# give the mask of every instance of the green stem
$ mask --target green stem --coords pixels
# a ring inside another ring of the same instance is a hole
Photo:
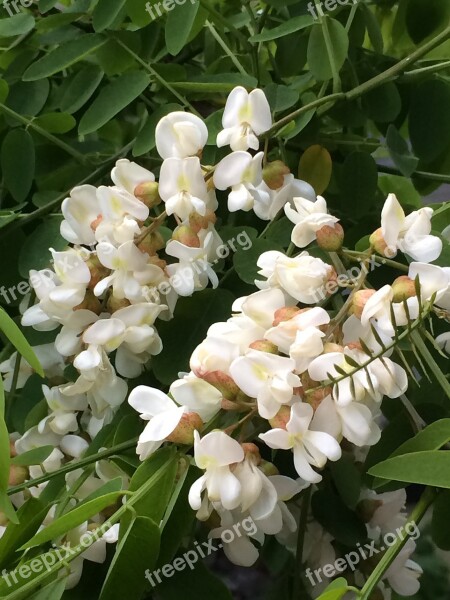
[[[405,536],[403,539],[399,537],[395,545],[389,548],[383,556],[365,584],[361,591],[360,600],[368,600],[390,566],[406,543],[409,537]],[[419,501],[409,518],[408,521],[412,523],[419,524],[428,509],[437,497],[437,491],[431,488],[426,488]]]
[[[450,175],[434,173],[427,172],[421,171],[417,171],[412,174],[412,177],[417,178],[430,180],[437,181],[445,183],[450,183]],[[383,165],[378,165],[378,170],[385,173],[399,175],[403,175],[400,171],[394,167]]]
[[[135,439],[122,443],[79,460],[65,465],[58,470],[26,482],[8,489],[7,494],[12,495],[16,493],[48,481],[60,475],[68,473],[91,464],[100,460],[105,459],[135,447],[139,438],[135,438]]]
[[[320,17],[320,22],[322,29],[326,47],[329,61],[331,67],[333,84],[333,93],[339,93],[341,90],[341,83],[337,66],[335,61],[335,57],[332,43],[328,27],[328,18],[326,15]]]
[[[403,76],[404,79],[409,79],[413,77],[420,76],[427,73],[433,73],[450,67],[450,60],[442,62],[435,64],[405,72]]]
[[[226,43],[220,36],[216,30],[213,24],[207,20],[206,25],[217,42],[225,52],[241,74],[245,76],[249,76],[246,71],[240,62],[237,58],[234,52],[230,49]]]
[[[424,341],[420,332],[417,330],[411,333],[411,340],[424,360],[425,360],[436,379],[446,394],[449,399],[450,397],[450,382],[449,382],[432,355]]]
[[[19,114],[4,104],[0,102],[0,110],[10,117],[15,119],[34,131],[54,144],[83,164],[86,162],[86,157],[82,154],[55,136],[48,132],[33,121]]]
[[[294,598],[299,598],[298,594],[300,589],[300,582],[303,563],[304,545],[307,526],[309,507],[312,494],[312,485],[305,490],[302,500],[298,526],[297,540],[296,561],[295,579],[294,594]]]
[[[212,7],[209,0],[199,0],[201,6],[207,10],[213,19],[215,21],[220,23],[230,31],[248,51],[252,48],[252,47],[245,35],[241,32],[225,17],[219,12]]]

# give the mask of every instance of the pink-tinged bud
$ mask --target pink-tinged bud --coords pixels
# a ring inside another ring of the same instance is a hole
[[[103,216],[100,214],[99,214],[96,219],[92,221],[90,225],[91,229],[95,232],[98,227],[102,221],[103,220]]]
[[[74,311],[79,310],[90,310],[96,314],[100,314],[101,310],[102,310],[101,303],[98,298],[94,295],[92,291],[87,290],[83,302],[73,308]]]
[[[240,392],[240,389],[229,375],[221,371],[217,370],[218,371],[211,371],[202,376],[202,380],[203,379],[219,391],[220,391],[224,398],[230,401],[235,401],[237,397]]]
[[[88,285],[88,289],[93,290],[98,283],[103,279],[109,275],[110,270],[101,264],[101,263],[96,255],[91,255],[85,263],[89,269],[91,275],[91,279]]]
[[[291,307],[284,307],[279,309],[275,311],[274,316],[273,327],[275,327],[281,323],[287,321],[291,319],[303,310],[295,306]]]
[[[29,477],[29,473],[27,468],[21,466],[11,465],[10,467],[9,478],[8,482],[9,486],[14,486],[19,485],[26,481]]]
[[[378,254],[383,255],[387,255],[387,249],[388,247],[386,242],[384,239],[381,227],[372,233],[369,239],[371,246]]]
[[[200,416],[196,413],[192,412],[193,413],[184,413],[177,427],[166,439],[168,441],[176,444],[185,445],[193,444],[194,439],[194,430],[201,430],[203,426],[203,422]]]
[[[10,450],[10,457],[13,458],[18,455],[15,447],[15,442],[11,441],[9,442]]]
[[[215,224],[217,219],[215,213],[211,211],[207,211],[207,213],[203,216],[195,212],[189,215],[189,225],[192,230],[196,233],[203,229],[207,229],[210,224]],[[212,178],[210,181],[212,182]]]
[[[244,451],[245,457],[246,459],[250,460],[253,464],[258,465],[261,463],[261,457],[259,449],[255,444],[251,443],[242,443],[241,445]]]
[[[323,388],[319,387],[315,389],[313,389],[310,393],[306,394],[306,400],[312,407],[315,412],[320,405],[323,400],[329,395],[333,392],[331,387],[328,386]]]
[[[375,290],[371,289],[363,289],[365,290],[360,290],[356,292],[353,296],[352,301],[350,312],[360,320],[365,306],[368,300],[375,294]]]
[[[354,350],[363,351],[363,348],[360,342],[351,342],[347,344],[347,348],[351,349],[349,350]]]
[[[415,281],[408,277],[409,276],[404,275],[399,277],[393,282],[392,287],[394,293],[393,298],[393,302],[402,302],[407,299],[416,296],[416,288]]]
[[[326,342],[324,345],[324,349],[323,354],[329,353],[338,352],[343,352],[345,348],[341,345],[331,342]]]
[[[221,403],[221,409],[225,411],[246,412],[248,411],[248,407],[244,406],[241,404],[237,402],[229,400],[225,398],[222,398]]]
[[[377,509],[381,507],[384,503],[380,500],[372,499],[362,499],[358,504],[356,508],[357,513],[363,521],[363,522],[368,523],[373,517]]]
[[[271,342],[263,339],[264,340],[258,340],[254,342],[249,345],[249,348],[263,352],[269,353],[277,355],[279,351],[277,346]]]
[[[316,232],[316,239],[318,244],[320,248],[329,252],[335,252],[339,250],[342,246],[344,238],[344,231],[342,227],[338,222],[332,226],[326,225]]]
[[[284,177],[290,173],[290,170],[281,160],[277,160],[267,164],[263,170],[263,179],[267,186],[272,190],[276,190],[282,187],[284,183]]]
[[[200,248],[201,244],[200,240],[198,236],[188,225],[182,225],[177,227],[173,233],[172,238],[175,241],[177,241],[186,246],[193,248]]]
[[[279,470],[277,468],[274,464],[264,460],[261,460],[261,463],[258,465],[260,470],[268,477],[272,476],[277,475],[279,474]]]
[[[108,297],[107,306],[108,311],[112,314],[117,311],[123,308],[125,308],[131,305],[130,301],[126,299],[119,299],[113,296]]]
[[[6,516],[3,512],[0,511],[0,526],[6,527],[7,526],[9,522]]]
[[[165,248],[165,242],[163,238],[159,232],[155,231],[148,234],[137,246],[141,251],[146,253],[150,256],[154,255],[161,249]]]
[[[134,195],[140,200],[149,208],[153,208],[161,203],[161,199],[158,192],[159,187],[157,182],[147,182],[138,185],[134,191]]]
[[[291,409],[287,406],[280,406],[280,409],[276,415],[271,419],[268,420],[272,428],[282,429],[286,430],[287,424],[291,417]]]

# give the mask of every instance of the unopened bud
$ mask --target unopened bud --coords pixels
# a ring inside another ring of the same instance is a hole
[[[200,430],[203,426],[203,422],[200,416],[196,412],[184,413],[179,423],[176,428],[166,439],[168,441],[176,444],[187,445],[192,444],[194,440],[194,430]]]
[[[264,460],[261,460],[261,462],[258,466],[261,472],[268,477],[278,475],[279,471],[276,466],[272,463]]]
[[[326,387],[322,387],[314,388],[310,393],[306,394],[306,398],[307,402],[311,405],[314,411],[315,412],[320,405],[323,400],[332,393],[332,388],[328,386]]]
[[[375,290],[371,289],[358,290],[353,296],[351,307],[351,313],[360,320],[365,306],[368,300],[375,294]]]
[[[93,290],[98,283],[103,279],[109,275],[110,271],[109,269],[102,265],[100,261],[96,255],[91,255],[85,263],[89,269],[91,276],[90,281],[88,285],[88,289]]]
[[[246,459],[251,460],[252,463],[258,465],[261,463],[261,457],[259,449],[255,444],[251,443],[243,443],[241,445],[244,451],[245,457]]]
[[[74,311],[81,310],[88,310],[96,314],[100,314],[101,310],[101,303],[97,297],[96,297],[92,291],[87,290],[83,302],[73,308]]]
[[[215,371],[211,371],[202,376],[202,380],[203,379],[219,391],[220,391],[224,398],[230,401],[235,401],[240,391],[240,389],[229,375],[219,370]]]
[[[10,468],[8,485],[13,486],[19,485],[26,481],[29,477],[28,469],[22,466],[11,465]]]
[[[147,182],[138,185],[134,191],[134,195],[144,203],[150,209],[160,204],[161,200],[158,189],[159,187],[157,182]]]
[[[201,244],[200,240],[197,234],[188,225],[182,225],[177,227],[173,233],[172,239],[179,242],[184,245],[193,248],[200,248]]]
[[[225,411],[246,412],[248,411],[248,407],[244,406],[241,404],[237,402],[229,400],[225,398],[222,398],[221,403],[221,409]]]
[[[148,234],[137,246],[141,251],[146,253],[151,256],[156,254],[160,250],[165,248],[165,242],[161,234],[157,231],[153,231]]]
[[[267,164],[263,170],[263,179],[267,186],[272,190],[276,190],[282,187],[284,183],[284,177],[290,173],[290,170],[281,160],[277,160]]]
[[[251,349],[272,354],[278,354],[278,347],[270,341],[266,340],[262,339],[264,340],[258,340],[250,344],[249,347]]]
[[[206,211],[208,212],[203,216],[195,212],[189,215],[189,225],[192,230],[196,233],[203,229],[207,229],[210,224],[215,224],[217,218],[214,212],[210,211]]]
[[[281,406],[279,410],[275,416],[269,420],[270,425],[274,428],[282,429],[286,430],[287,424],[291,417],[291,409],[287,406],[283,405],[285,406]]]
[[[275,311],[274,316],[273,327],[275,327],[281,323],[281,322],[288,321],[301,312],[301,310],[295,306],[285,307],[279,309]]]
[[[339,250],[342,246],[344,238],[344,231],[342,227],[339,223],[337,223],[331,226],[327,225],[324,226],[316,232],[316,239],[318,244],[320,248],[329,252],[335,252]]]
[[[108,310],[111,314],[123,308],[125,308],[131,305],[130,301],[126,299],[119,299],[111,295],[108,299],[107,304],[107,308]]]
[[[402,302],[407,299],[416,296],[416,288],[415,281],[408,277],[409,276],[404,275],[399,277],[394,281],[392,285],[393,293],[393,302]]]
[[[381,227],[370,236],[369,241],[372,248],[379,254],[391,258],[396,255],[396,250],[388,246],[383,236]]]

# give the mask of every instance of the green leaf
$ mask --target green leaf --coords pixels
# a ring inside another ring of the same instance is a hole
[[[27,341],[25,337],[19,328],[15,323],[1,307],[0,310],[0,328],[8,339],[11,342],[18,352],[41,377],[44,377],[44,373],[42,367],[33,350]]]
[[[41,589],[28,598],[28,600],[60,600],[64,593],[67,582],[67,578],[63,577],[64,578],[60,578]]]
[[[401,176],[391,175],[383,175],[378,178],[378,184],[385,197],[390,193],[395,193],[402,206],[410,206],[416,208],[414,209],[422,208],[423,204],[421,197],[415,188],[411,180]]]
[[[19,455],[11,459],[11,464],[18,466],[26,466],[39,465],[45,461],[50,455],[53,452],[54,448],[53,446],[42,446]]]
[[[154,149],[156,145],[155,136],[155,132],[156,126],[161,118],[174,111],[183,111],[182,107],[178,104],[172,104],[167,104],[159,107],[149,115],[147,120],[137,137],[133,147],[133,156],[137,157],[147,153]]]
[[[86,135],[95,131],[107,123],[121,111],[134,101],[150,84],[150,77],[142,71],[133,71],[120,76],[102,89],[99,95],[94,101],[83,116],[79,126],[79,131],[80,135]]]
[[[234,298],[228,290],[215,290],[207,289],[195,297],[179,298],[175,312],[175,318],[168,322],[160,322],[159,331],[165,351],[154,357],[152,361],[154,374],[161,383],[170,384],[178,377],[178,372],[188,370],[189,360],[193,350],[204,338],[209,327],[213,323],[228,318]]]
[[[369,470],[369,474],[383,479],[387,479],[409,483],[413,483],[450,489],[450,452],[442,451],[421,451],[391,458],[374,466]]]
[[[340,577],[335,580],[329,585],[328,585],[324,591],[316,600],[340,600],[346,593],[349,589],[347,582],[344,578]]]
[[[432,526],[432,536],[434,541],[439,548],[445,551],[450,551],[450,490],[446,490],[439,493],[433,505]]]
[[[353,215],[360,215],[367,212],[377,191],[378,179],[378,175],[377,166],[370,154],[363,152],[352,152],[345,160],[342,171],[339,177],[339,186],[341,190],[346,210]]]
[[[0,376],[0,495],[5,495],[9,485],[10,465],[10,450],[9,435],[5,420],[5,400],[3,382],[3,380]]]
[[[0,20],[0,37],[12,37],[29,33],[35,27],[35,19],[30,13],[20,13]]]
[[[241,280],[247,283],[254,284],[255,279],[258,279],[258,275],[259,267],[256,265],[261,253],[272,250],[283,251],[282,247],[275,244],[271,240],[263,239],[257,239],[252,241],[252,245],[248,250],[238,249],[234,256],[233,260],[235,269]]]
[[[296,104],[299,98],[299,92],[287,86],[271,83],[263,90],[266,96],[271,108],[275,113],[286,110]]]
[[[38,546],[61,536],[89,519],[117,501],[123,493],[121,492],[113,492],[76,507],[69,512],[56,519],[39,532],[30,540],[19,549],[23,550]]]
[[[331,79],[333,75],[332,67],[329,56],[325,39],[324,29],[322,25],[316,24],[312,29],[308,45],[308,63],[311,71],[317,81],[326,81]],[[349,44],[349,39],[345,27],[338,21],[328,17],[324,17],[327,21],[328,31],[331,45],[332,59],[337,70],[339,72],[343,65],[347,56]]]
[[[389,458],[414,452],[432,450],[437,450],[450,441],[450,419],[442,419],[431,424],[398,447]]]
[[[100,34],[86,34],[80,37],[62,44],[31,65],[25,72],[23,76],[23,81],[33,81],[47,77],[59,72],[84,59],[90,54],[101,47],[107,41]]]
[[[313,145],[306,149],[300,160],[298,174],[299,178],[310,184],[314,189],[317,195],[321,195],[327,188],[330,182],[332,173],[332,159],[330,154],[327,149],[319,145]]]
[[[51,112],[39,116],[35,118],[34,123],[38,125],[45,130],[51,133],[58,134],[63,134],[73,129],[76,125],[76,120],[72,115],[65,113]]]
[[[19,254],[19,272],[23,277],[28,278],[31,269],[41,270],[49,267],[51,262],[52,258],[49,248],[53,248],[58,251],[66,248],[69,244],[60,236],[60,228],[62,217],[49,217],[38,226],[28,237]]]
[[[193,27],[200,4],[198,1],[187,0],[184,4],[174,5],[168,14],[165,30],[165,38],[168,51],[174,56],[178,54],[187,43]]]
[[[0,79],[0,103],[4,103],[8,96],[9,92],[9,86],[7,82],[3,79]]]
[[[371,119],[377,123],[390,123],[398,117],[402,107],[402,101],[397,85],[392,82],[388,82],[370,91],[362,97],[362,104],[366,113]]]
[[[3,141],[1,152],[1,165],[6,187],[9,191],[15,200],[19,203],[26,199],[31,189],[33,183],[35,172],[35,152],[33,139],[27,130],[18,128],[9,131]]]
[[[155,576],[154,581],[158,593],[158,597],[162,600],[180,600],[180,591],[182,590],[183,600],[197,600],[205,598],[217,600],[232,600],[232,595],[223,582],[210,571],[200,559],[195,565],[195,569],[189,570],[186,562],[182,571],[176,571],[176,576],[169,578],[162,577],[162,583],[158,584]],[[204,591],[208,589],[207,596]]]
[[[147,570],[151,570],[155,567],[159,552],[160,542],[160,533],[159,528],[153,520],[147,517],[138,516],[133,521],[125,534],[121,539],[117,547],[100,594],[99,600],[121,600],[126,597],[138,599],[142,597],[147,585],[145,574]]]
[[[410,177],[418,167],[419,159],[413,155],[406,141],[400,134],[395,125],[390,124],[387,131],[386,140],[390,155],[395,164],[405,177]]]
[[[351,458],[347,455],[343,455],[339,461],[330,463],[330,470],[337,490],[340,496],[346,505],[353,510],[355,509],[359,499],[361,484],[361,473]]]
[[[432,79],[414,87],[409,117],[409,131],[414,153],[426,164],[433,162],[449,147],[450,133],[450,112],[447,108],[450,104],[450,84],[438,79]]]
[[[303,15],[291,18],[287,21],[276,27],[262,32],[249,38],[249,42],[263,42],[273,40],[301,30],[314,24],[313,16]]]
[[[61,111],[73,114],[83,107],[87,101],[91,98],[103,79],[104,73],[102,69],[96,65],[88,65],[78,71],[65,90],[61,100],[60,107]]]
[[[124,6],[125,6],[126,0],[99,0],[94,10],[92,17],[92,21],[93,27],[96,32],[101,32],[111,25],[117,17]]]

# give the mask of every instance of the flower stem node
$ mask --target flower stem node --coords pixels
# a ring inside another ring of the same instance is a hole
[[[269,422],[272,428],[277,429],[282,429],[286,430],[286,426],[291,417],[291,409],[287,406],[281,406],[280,410],[277,413],[272,419],[269,419]]]
[[[353,299],[352,304],[350,309],[352,314],[360,320],[365,306],[369,299],[375,294],[375,290],[371,289],[366,289],[364,290],[359,290],[353,295]]]
[[[194,441],[194,431],[201,430],[203,426],[203,422],[200,416],[196,412],[184,413],[177,427],[166,439],[168,441],[176,444],[185,445],[191,445]]]
[[[406,275],[398,277],[392,284],[393,296],[393,301],[397,303],[402,302],[407,299],[416,296],[416,288],[415,281]]]
[[[262,173],[265,184],[272,190],[277,190],[284,186],[284,177],[290,173],[290,168],[280,160],[276,160],[267,164],[264,168]]]
[[[146,205],[149,209],[153,208],[157,206],[161,203],[161,199],[159,195],[159,183],[150,181],[148,182],[142,183],[137,186],[134,191],[134,195]]]
[[[177,241],[186,246],[192,248],[200,248],[201,244],[200,240],[196,232],[190,227],[186,225],[181,225],[175,229],[172,236],[172,240]]]
[[[333,225],[326,225],[324,226],[316,232],[316,239],[319,247],[326,251],[331,252],[335,252],[341,249],[343,243],[344,237],[344,231],[342,227],[338,222]]]
[[[249,348],[260,351],[272,354],[278,355],[279,351],[278,347],[270,341],[262,339],[263,340],[257,340],[254,342],[250,344]]]
[[[21,484],[25,482],[29,477],[29,473],[27,468],[21,466],[11,465],[9,475],[9,480],[8,482],[9,486],[16,486]]]

